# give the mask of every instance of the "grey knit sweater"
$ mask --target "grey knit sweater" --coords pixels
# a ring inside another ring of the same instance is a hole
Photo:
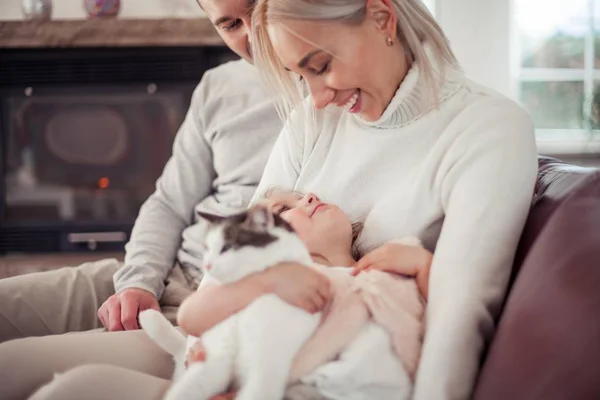
[[[202,250],[199,244],[199,233],[203,228],[196,216],[197,210],[224,215],[240,211],[247,206],[260,179],[269,154],[282,125],[277,115],[275,108],[263,89],[256,69],[246,61],[240,60],[222,65],[207,72],[194,92],[188,114],[176,137],[172,155],[156,185],[156,190],[142,206],[126,249],[125,266],[114,275],[116,292],[129,288],[146,289],[160,298],[164,289],[164,281],[176,261],[193,273],[202,258]]]

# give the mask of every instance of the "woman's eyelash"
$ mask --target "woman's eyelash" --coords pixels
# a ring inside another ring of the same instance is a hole
[[[232,22],[228,24],[223,26],[222,29],[226,31],[231,31],[237,29],[240,25],[242,21],[239,19],[237,19]]]
[[[329,70],[330,62],[327,62],[321,69],[315,72],[317,76],[318,75],[322,75],[327,72],[328,68]]]

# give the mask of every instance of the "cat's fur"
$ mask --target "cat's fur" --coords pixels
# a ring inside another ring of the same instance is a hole
[[[312,314],[290,305],[272,293],[260,297],[243,310],[212,328],[201,337],[206,353],[206,362],[198,362],[185,369],[187,347],[182,335],[169,325],[162,315],[154,310],[140,313],[140,323],[149,336],[168,352],[174,355],[176,364],[175,382],[167,394],[166,399],[188,399],[207,400],[218,394],[225,392],[232,386],[239,389],[236,400],[279,400],[283,398],[292,362],[296,354],[316,329],[321,317],[320,313]],[[291,261],[307,265],[313,264],[309,252],[287,223],[263,207],[256,207],[250,211],[214,223],[205,238],[206,252],[202,268],[206,279],[223,284],[235,282],[253,273],[258,272],[282,262]],[[188,344],[193,344],[193,337]]]

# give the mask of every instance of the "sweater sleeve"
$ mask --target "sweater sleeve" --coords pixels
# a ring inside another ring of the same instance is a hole
[[[495,99],[473,107],[463,115],[462,121],[470,121],[457,137],[441,166],[441,174],[438,182],[445,218],[432,263],[430,281],[430,293],[426,316],[426,335],[415,387],[415,400],[458,399],[470,398],[476,379],[483,350],[493,336],[495,319],[499,313],[505,294],[517,245],[529,211],[537,173],[537,155],[534,132],[529,116],[512,102]]]
[[[157,298],[161,298],[164,288],[164,281],[173,266],[180,243],[183,230],[192,222],[194,206],[202,199],[210,194],[212,183],[215,177],[212,150],[205,137],[206,122],[204,114],[205,98],[209,91],[208,85],[210,73],[208,71],[194,92],[186,117],[175,138],[172,155],[157,182],[155,191],[142,206],[134,226],[130,240],[126,246],[125,265],[114,276],[114,284],[117,293],[129,288],[139,288],[147,290],[154,294]]]

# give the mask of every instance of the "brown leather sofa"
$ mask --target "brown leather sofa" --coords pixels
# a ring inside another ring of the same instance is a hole
[[[493,341],[484,360],[474,396],[475,400],[589,400],[600,399],[600,170],[577,167],[549,158],[541,158],[539,177],[532,209],[522,236],[515,261],[511,288]]]

